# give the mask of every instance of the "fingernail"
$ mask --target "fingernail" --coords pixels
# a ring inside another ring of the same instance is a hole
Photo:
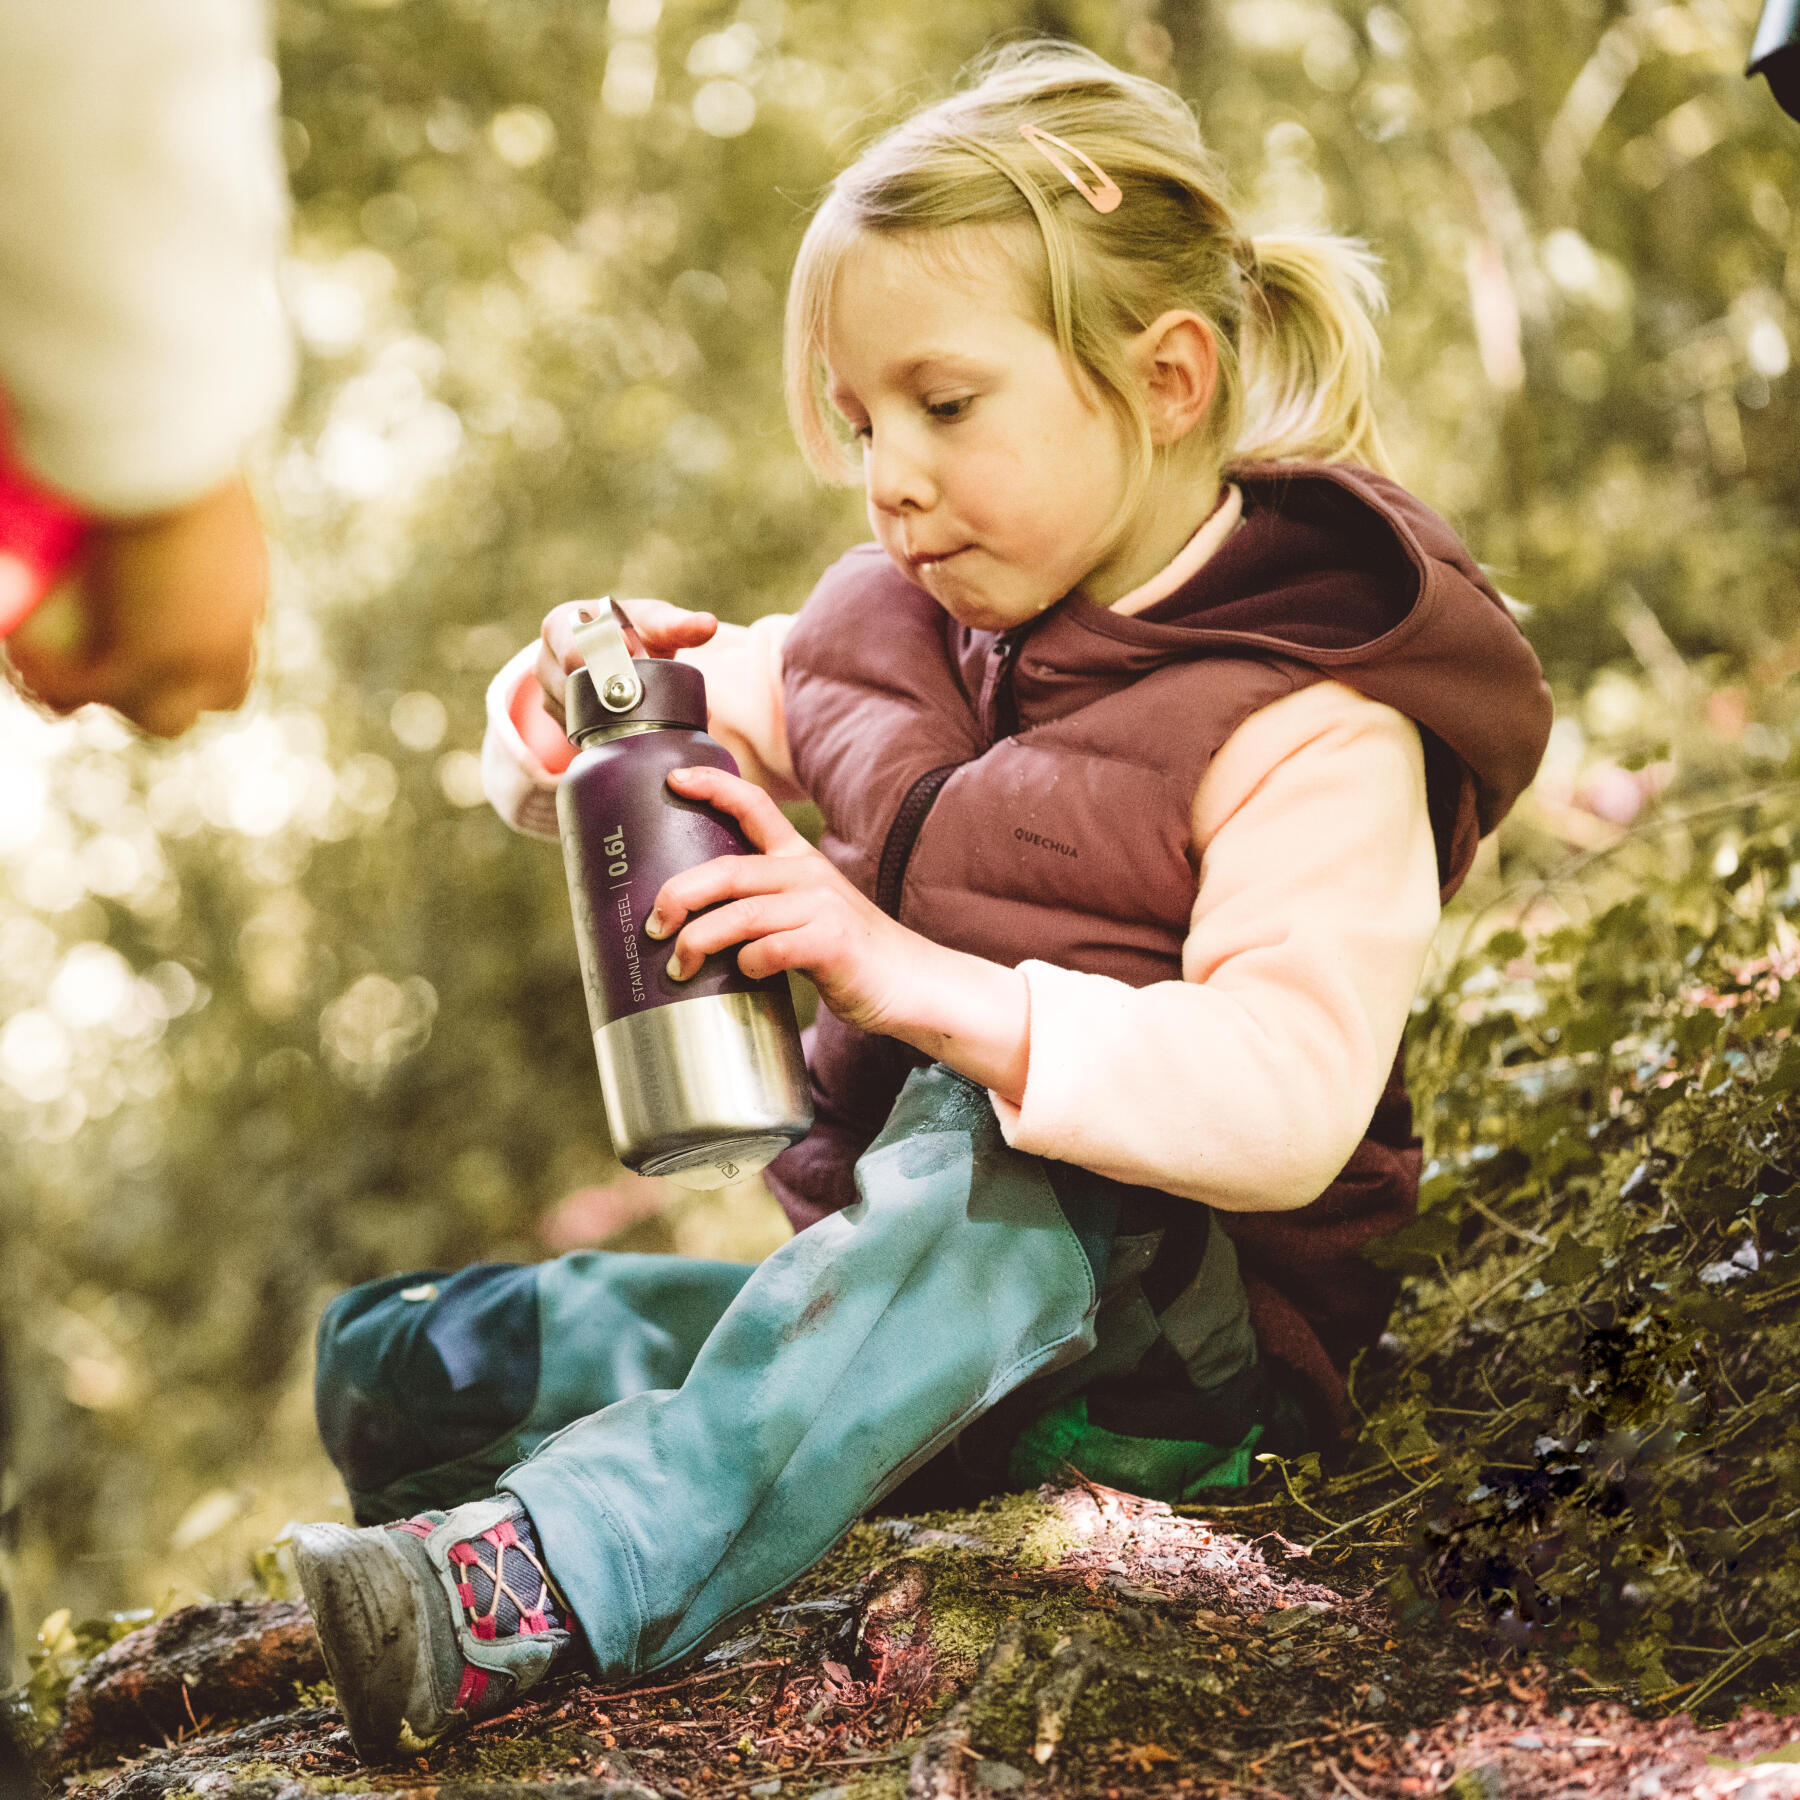
[[[645,922],[645,931],[651,938],[660,939],[667,935],[667,928],[659,912],[653,908]]]
[[[681,981],[686,978],[681,966],[679,952],[672,954],[666,966],[666,973],[671,980]]]

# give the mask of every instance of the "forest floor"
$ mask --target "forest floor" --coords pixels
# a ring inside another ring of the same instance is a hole
[[[787,1594],[700,1660],[619,1689],[562,1680],[433,1754],[380,1770],[358,1764],[330,1697],[302,1609],[288,1602],[237,1602],[175,1614],[121,1641],[90,1663],[71,1691],[61,1735],[46,1747],[51,1788],[73,1800],[303,1800],[318,1793],[417,1796],[419,1800],[650,1800],[650,1796],[787,1796],[795,1800],[990,1800],[990,1796],[1275,1796],[1282,1800],[1389,1800],[1442,1793],[1456,1800],[1665,1800],[1800,1800],[1800,1718],[1754,1713],[1709,1730],[1684,1717],[1642,1717],[1576,1670],[1500,1646],[1479,1614],[1399,1618],[1386,1594],[1400,1552],[1387,1542],[1298,1544],[1271,1521],[1195,1516],[1084,1483],[924,1520],[867,1520]]]

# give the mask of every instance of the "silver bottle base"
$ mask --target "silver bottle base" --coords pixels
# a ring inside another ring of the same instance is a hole
[[[757,992],[698,997],[616,1019],[593,1033],[601,1087],[616,1154],[627,1168],[692,1189],[713,1189],[750,1177],[808,1132],[812,1122],[810,1091],[789,995]]]

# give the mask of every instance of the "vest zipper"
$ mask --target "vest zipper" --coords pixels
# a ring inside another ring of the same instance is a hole
[[[949,778],[963,764],[953,763],[929,771],[914,782],[903,799],[884,842],[878,866],[875,899],[880,909],[891,917],[898,918],[906,870],[922,826],[940,791]]]
[[[923,824],[946,781],[962,764],[953,763],[931,770],[916,780],[903,799],[884,842],[878,866],[875,899],[881,910],[897,920],[907,868]],[[1000,638],[988,709],[991,742],[1015,734],[1019,724],[1016,698],[1012,686],[1012,672],[1028,629]]]
[[[1012,682],[1014,668],[1029,627],[999,639],[997,660],[991,685],[988,723],[991,740],[997,742],[1016,733],[1019,726],[1018,705]]]

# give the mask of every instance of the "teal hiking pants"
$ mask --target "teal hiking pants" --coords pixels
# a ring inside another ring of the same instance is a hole
[[[856,1172],[859,1203],[804,1231],[756,1267],[587,1251],[534,1267],[490,1266],[388,1278],[338,1296],[321,1322],[317,1393],[321,1431],[365,1524],[506,1489],[521,1499],[604,1676],[621,1678],[683,1658],[792,1581],[883,1496],[944,1505],[1039,1481],[1069,1462],[1096,1479],[1168,1499],[1245,1480],[1257,1444],[1297,1448],[1298,1418],[1262,1375],[1230,1244],[1203,1209],[1010,1150],[984,1093],[940,1066],[916,1072]]]

